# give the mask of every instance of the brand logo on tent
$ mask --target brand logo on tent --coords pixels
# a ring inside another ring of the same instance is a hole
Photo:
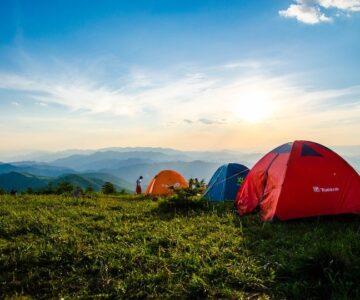
[[[326,192],[324,193],[329,192],[338,192],[341,190],[337,187],[325,188],[317,187],[319,186],[313,186],[313,192],[319,193],[324,192],[322,193]]]
[[[161,186],[166,188],[173,187],[177,188],[180,187],[180,183],[176,182],[178,183],[173,184],[175,185],[162,184]]]

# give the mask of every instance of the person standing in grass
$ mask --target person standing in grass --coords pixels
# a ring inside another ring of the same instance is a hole
[[[144,176],[140,176],[136,181],[136,194],[141,194],[142,192],[141,185],[143,177]]]

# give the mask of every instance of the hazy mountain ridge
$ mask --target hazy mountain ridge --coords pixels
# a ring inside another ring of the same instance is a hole
[[[231,162],[241,163],[250,168],[262,157],[263,153],[244,153],[229,150],[217,151],[183,151],[166,148],[157,148],[143,147],[135,148],[127,147],[125,148],[105,148],[98,151],[86,150],[77,151],[75,150],[63,151],[59,154],[69,153],[70,155],[48,162],[40,161],[22,161],[7,163],[0,163],[0,174],[16,173],[25,175],[25,181],[33,182],[36,187],[40,184],[39,180],[45,182],[55,181],[62,177],[86,188],[86,184],[92,183],[98,189],[101,183],[109,181],[122,188],[133,190],[135,181],[140,175],[144,176],[143,186],[145,187],[154,175],[164,169],[173,169],[178,171],[186,178],[196,177],[208,181],[214,172],[221,164]],[[342,150],[348,154],[342,156],[357,170],[360,171],[360,155],[350,155],[360,147],[354,146],[347,146]],[[12,174],[9,180],[14,183],[14,178],[22,179],[17,175]],[[341,155],[341,149],[336,148],[335,150]]]
[[[191,160],[213,160],[213,159],[222,161],[221,157],[237,157],[241,156],[244,161],[248,161],[247,156],[253,157],[257,156],[259,158],[266,153],[272,150],[276,145],[274,147],[270,147],[261,151],[252,152],[254,151],[234,150],[226,150],[200,151],[202,150],[193,151],[179,150],[170,148],[156,147],[110,147],[95,149],[73,149],[58,151],[35,151],[24,153],[16,152],[18,153],[0,152],[0,160],[5,162],[20,161],[32,161],[48,163],[74,155],[90,155],[95,153],[112,151],[113,152],[158,152],[169,155],[175,156],[177,155],[179,160],[181,155],[185,155]],[[355,157],[360,156],[360,145],[341,145],[335,146],[329,145],[325,145],[332,149],[343,156]],[[181,156],[181,160],[185,159]]]
[[[51,165],[47,163],[38,162],[30,161],[24,161],[26,162],[20,161],[22,162],[12,162],[8,164],[7,163],[8,167],[4,166],[0,164],[0,174],[5,172],[7,168],[13,171],[21,173],[28,173],[39,176],[43,176],[56,177],[66,173],[74,173],[75,171],[74,169],[65,167],[62,167]]]
[[[62,182],[68,182],[83,189],[91,187],[96,191],[100,191],[104,183],[108,181],[112,182],[117,190],[119,191],[123,190],[130,191],[131,187],[129,183],[121,179],[113,177],[109,180],[105,180],[105,179],[101,177],[100,178],[101,174],[96,174],[100,177],[97,177],[94,173],[93,175],[81,174],[66,174],[56,179],[51,181],[52,184],[56,185]]]
[[[219,166],[219,163],[212,162],[196,161],[187,162],[179,161],[169,162],[153,163],[134,165],[130,167],[125,167],[117,169],[104,169],[99,171],[107,173],[113,174],[122,178],[132,179],[133,183],[141,174],[144,178],[144,188],[152,178],[160,171],[166,169],[172,169],[177,171],[183,175],[186,179],[193,178],[205,179],[205,181],[208,181]]]
[[[9,192],[12,190],[16,190],[17,192],[26,191],[29,187],[35,190],[43,188],[47,186],[52,179],[44,177],[37,176],[30,174],[15,172],[11,172],[7,173],[0,174],[0,188],[1,188]]]
[[[360,174],[360,155],[358,156],[345,156],[344,159]]]
[[[67,174],[54,178],[37,176],[32,174],[15,172],[8,173],[0,174],[0,188],[1,188],[7,191],[15,190],[19,192],[25,191],[29,188],[32,188],[34,191],[44,189],[50,184],[55,187],[62,182],[66,182],[70,183],[74,186],[80,187],[84,189],[91,187],[96,191],[100,190],[105,181],[111,181],[102,179],[104,178],[98,177],[102,174]],[[121,179],[116,178],[106,174],[107,175],[107,179],[112,178],[111,182],[114,184],[115,188],[119,191],[123,190],[130,191],[132,190],[132,186],[127,182]]]
[[[184,154],[182,157],[178,157],[182,155],[170,155],[165,153],[154,151],[136,151],[130,152],[105,151],[101,151],[90,154],[82,155],[80,154],[74,155],[51,162],[52,165],[60,167],[70,167],[77,170],[96,170],[100,168],[104,168],[104,165],[114,164],[122,162],[122,163],[119,167],[133,164],[149,162],[158,162],[178,160],[180,158],[188,160],[188,158]]]
[[[117,187],[131,191],[134,189],[133,184],[127,181],[122,178],[115,176],[111,174],[104,173],[98,172],[99,173],[93,172],[94,173],[88,172],[90,173],[80,173],[81,176],[91,178],[100,179],[105,182],[106,181],[113,183]]]

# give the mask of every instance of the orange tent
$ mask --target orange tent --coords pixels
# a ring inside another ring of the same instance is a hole
[[[171,187],[178,188],[184,188],[188,187],[188,183],[184,178],[182,175],[175,171],[171,170],[164,170],[160,172],[150,181],[145,193],[147,195],[169,195],[173,193],[174,192],[170,189]]]

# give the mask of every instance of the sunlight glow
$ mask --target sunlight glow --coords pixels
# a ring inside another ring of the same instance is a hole
[[[271,115],[273,109],[272,104],[271,97],[265,93],[257,92],[251,92],[241,95],[240,100],[237,104],[235,113],[237,117],[247,122],[252,123],[258,123],[263,121]]]

